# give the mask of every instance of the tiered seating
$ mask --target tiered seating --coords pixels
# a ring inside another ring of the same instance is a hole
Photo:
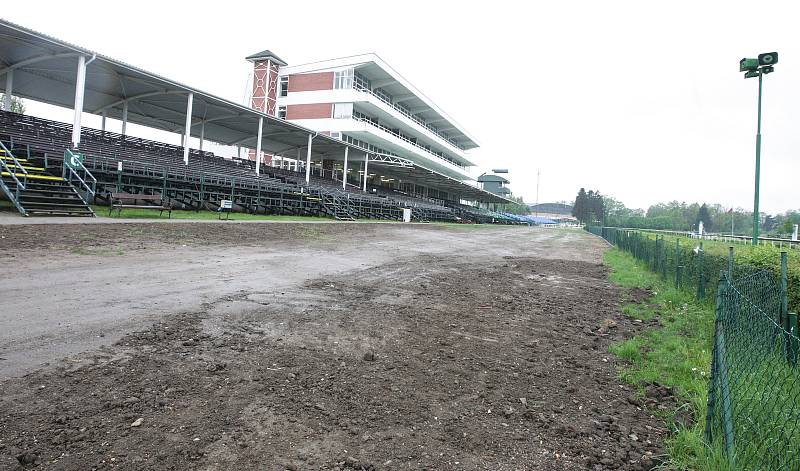
[[[401,220],[403,208],[412,207],[415,220],[458,220],[451,208],[386,189],[364,194],[354,188],[342,189],[339,182],[313,175],[307,185],[304,173],[261,165],[261,176],[255,176],[255,162],[241,159],[226,159],[204,151],[189,149],[190,166],[183,164],[183,147],[94,129],[83,128],[80,149],[86,159],[84,163],[98,179],[97,198],[107,202],[107,195],[112,192],[159,194],[169,197],[177,206],[194,209],[206,208],[213,209],[223,199],[232,199],[239,208],[252,212],[339,216]],[[0,112],[0,139],[10,146],[24,146],[44,154],[51,163],[60,165],[65,150],[71,146],[71,125],[14,113]]]

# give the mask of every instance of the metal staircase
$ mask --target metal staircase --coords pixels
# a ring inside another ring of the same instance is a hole
[[[54,175],[48,165],[47,156],[31,156],[30,152],[14,154],[0,141],[0,189],[5,196],[23,216],[72,216],[95,217],[94,213],[88,204],[88,196],[94,196],[94,190],[85,182],[94,180],[87,170],[82,176],[73,168],[67,169],[68,163],[62,163],[64,169],[58,169],[62,176]],[[84,187],[84,194],[72,184],[79,181]],[[79,167],[83,167],[81,162]]]
[[[328,211],[335,219],[343,221],[354,221],[356,218],[356,214],[347,199],[334,195],[325,195],[323,204],[328,208]]]

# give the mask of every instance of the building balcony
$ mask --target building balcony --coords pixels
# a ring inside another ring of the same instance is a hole
[[[365,125],[364,132],[377,137],[395,146],[399,144],[401,148],[419,155],[429,162],[421,162],[424,166],[428,167],[432,164],[439,168],[435,170],[442,171],[452,177],[462,179],[469,179],[466,166],[460,163],[446,157],[441,156],[429,150],[417,143],[407,138],[380,124],[373,122],[368,119],[357,117],[352,117],[352,121]],[[347,130],[346,133],[353,134],[354,130]],[[408,158],[404,154],[398,156]],[[412,161],[418,161],[419,159],[412,159]],[[336,121],[345,121],[343,120],[333,120]]]
[[[466,149],[462,146],[458,145],[455,140],[449,137],[420,118],[412,114],[406,109],[382,95],[377,93],[370,89],[355,83],[353,87],[355,91],[367,94],[371,97],[375,98],[384,105],[393,111],[398,113],[403,117],[410,121],[409,125],[415,125],[421,128],[425,132],[435,139],[439,144],[450,147],[455,153],[463,153]]]

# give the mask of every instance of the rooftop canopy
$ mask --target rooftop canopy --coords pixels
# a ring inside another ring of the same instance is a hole
[[[477,181],[481,183],[490,182],[498,182],[506,184],[511,182],[509,180],[497,175],[488,174],[484,174],[478,177]]]

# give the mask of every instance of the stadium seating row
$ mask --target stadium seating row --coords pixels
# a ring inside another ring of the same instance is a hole
[[[420,221],[440,220],[447,221],[518,223],[522,221],[496,213],[450,202],[420,199],[388,188],[370,187],[368,194],[351,187],[343,189],[340,182],[312,174],[307,185],[304,173],[261,164],[259,177],[255,173],[255,162],[245,159],[227,159],[206,151],[189,149],[190,166],[183,163],[183,147],[84,127],[81,136],[81,152],[85,157],[85,164],[98,179],[97,198],[105,202],[110,192],[164,194],[179,206],[195,209],[212,207],[224,199],[232,199],[240,209],[258,213],[323,215],[345,219],[357,218],[402,219],[402,208],[412,208],[412,219]],[[43,154],[45,163],[60,164],[64,151],[71,145],[71,125],[21,114],[0,111],[0,139],[13,148],[25,147],[27,151]]]

